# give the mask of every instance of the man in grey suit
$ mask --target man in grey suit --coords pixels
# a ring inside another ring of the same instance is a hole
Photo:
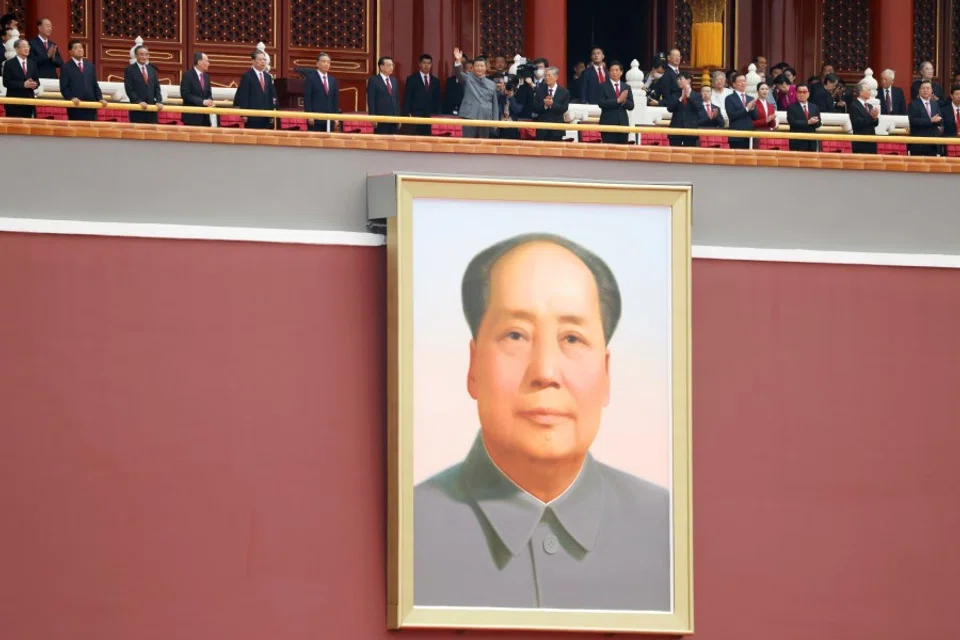
[[[474,256],[462,279],[462,308],[472,335],[466,390],[477,403],[480,431],[465,460],[417,485],[414,496],[414,605],[443,606],[669,611],[671,607],[670,491],[596,461],[590,453],[610,391],[608,346],[621,315],[621,297],[614,274],[601,258],[565,237],[548,234],[527,234],[501,241]]]
[[[463,52],[458,48],[454,48],[455,65],[454,70],[462,85],[464,94],[458,113],[461,118],[475,120],[499,120],[499,107],[495,83],[490,79],[486,77],[486,61],[483,57],[474,59],[472,73],[464,73],[463,68]],[[490,127],[473,127],[463,126],[462,131],[463,138],[490,138]]]

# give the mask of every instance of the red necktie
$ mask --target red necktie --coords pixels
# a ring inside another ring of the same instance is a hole
[[[746,107],[747,103],[746,99],[745,94],[741,94],[741,99],[744,107]]]
[[[263,75],[261,71],[258,74],[261,87],[261,88],[265,93],[265,80]]]
[[[429,89],[429,76],[425,75],[424,76],[424,81],[425,89]]]
[[[808,109],[806,104],[803,105],[803,110],[805,115],[805,119],[808,120],[809,120],[809,114]]]
[[[203,75],[202,73],[198,75],[199,79],[199,80],[202,91],[203,90],[205,89],[205,84],[203,79]]]
[[[708,117],[708,118],[712,118],[712,112],[711,105],[710,103],[706,103],[706,109]]]
[[[391,97],[393,94],[392,88],[392,84],[389,80],[389,78],[388,77],[385,81],[387,87],[388,93]]]
[[[601,84],[605,82],[605,75],[602,67],[598,67],[598,73],[599,81]]]
[[[322,75],[321,77],[322,81],[325,91],[325,93],[329,93],[329,89],[326,75]]]
[[[617,98],[618,98],[620,94],[619,83],[616,83],[614,84],[615,88],[615,93]]]
[[[960,106],[956,106],[955,125],[957,131],[955,135],[960,136]]]
[[[891,90],[887,88],[886,93],[886,102],[887,110],[888,114],[892,113],[892,103]]]
[[[683,105],[686,105],[687,103],[687,95],[685,94],[683,94],[682,99],[681,101]]]
[[[932,117],[932,114],[930,105],[929,101],[927,102],[925,102],[925,106],[928,116],[928,117]]]
[[[78,64],[79,69],[82,74],[83,72],[83,62],[81,59]]]
[[[148,74],[145,66],[141,68],[143,79],[145,84],[148,84]]]
[[[22,66],[25,79],[28,77],[27,66],[26,61],[22,61]]]

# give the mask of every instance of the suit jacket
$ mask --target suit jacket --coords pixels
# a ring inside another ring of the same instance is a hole
[[[776,113],[776,106],[766,101],[758,100],[755,107],[756,115],[753,124],[754,128],[762,130],[772,131],[776,130],[778,125],[776,119],[768,123],[766,119],[770,115]]]
[[[932,116],[941,115],[940,109],[935,97],[930,100],[931,113],[928,115],[925,107],[921,99],[912,101],[908,110],[908,116],[911,136],[924,137],[940,137],[940,125],[931,121]]]
[[[134,104],[142,102],[151,105],[163,103],[157,70],[149,62],[146,66],[148,82],[144,82],[138,63],[133,63],[126,68],[124,74],[124,88],[129,101]]]
[[[405,84],[403,106],[403,115],[425,117],[441,113],[441,101],[440,82],[438,78],[432,75],[428,76],[430,80],[429,90],[425,87],[422,75],[419,71],[407,77]]]
[[[325,90],[319,71],[306,74],[304,86],[304,111],[315,113],[341,113],[339,106],[339,81],[328,73],[327,78],[328,90]],[[324,120],[316,122],[324,124]]]
[[[589,64],[581,76],[579,84],[579,98],[583,103],[590,104],[599,104],[601,85],[596,68],[593,64]],[[603,68],[604,84],[609,81],[609,75],[606,68]]]
[[[558,84],[555,87],[552,106],[548,108],[544,105],[544,101],[548,94],[548,88],[545,81],[536,88],[534,110],[536,114],[535,120],[541,122],[564,123],[564,116],[568,109],[570,102],[570,94],[568,90]]]
[[[184,106],[202,107],[204,100],[212,100],[212,88],[208,72],[203,74],[203,84],[202,88],[195,68],[191,68],[182,75],[180,87],[180,91]],[[181,113],[182,124],[196,126],[205,126],[210,123],[210,115],[203,114]]]
[[[756,108],[747,110],[739,94],[735,91],[725,99],[725,105],[727,116],[729,120],[729,128],[735,130],[754,130],[753,121],[757,118]],[[751,97],[745,94],[747,104],[752,101]]]
[[[389,78],[392,94],[388,90],[387,86],[380,74],[369,77],[367,84],[367,109],[369,115],[390,116],[399,116],[401,113],[400,109],[399,92],[397,81],[395,77],[391,76]]]
[[[61,93],[64,99],[70,100],[77,98],[85,102],[98,102],[102,100],[102,92],[97,81],[94,65],[88,60],[83,60],[83,72],[81,72],[75,60],[71,59],[68,63],[62,66],[59,84]]]
[[[34,60],[38,68],[40,78],[51,79],[57,79],[57,69],[62,68],[63,62],[59,47],[54,57],[49,57],[40,37],[38,36],[29,41],[30,49],[29,58]],[[56,43],[48,39],[48,46]]]
[[[2,75],[7,97],[16,98],[24,98],[31,99],[35,97],[33,89],[24,88],[24,83],[29,79],[39,81],[40,76],[35,62],[29,58],[26,59],[27,67],[27,73],[25,76],[19,58],[16,56],[4,62]]]
[[[464,91],[464,95],[458,113],[460,117],[473,120],[499,120],[499,103],[497,99],[496,84],[488,78],[480,78],[472,73],[464,73],[460,64],[454,67]]]
[[[264,85],[262,89],[255,70],[251,68],[242,75],[233,102],[234,106],[238,108],[260,110],[277,110],[277,94],[272,76],[267,71],[263,71]],[[255,118],[259,120],[270,120],[270,118]]]
[[[786,115],[788,124],[791,132],[798,133],[815,133],[823,125],[821,113],[817,105],[810,101],[807,102],[808,115],[804,114],[803,108],[801,102],[795,102],[788,107]],[[789,142],[789,149],[796,151],[817,151],[819,147],[819,141],[815,140],[795,140],[791,139]],[[809,124],[808,118],[818,117],[821,119],[815,124]]]
[[[825,88],[823,84],[818,83],[810,87],[810,101],[817,105],[821,113],[832,113],[836,112],[836,103],[830,91]]]
[[[723,128],[725,124],[725,120],[721,109],[716,104],[710,103],[711,112],[709,116],[706,109],[707,103],[703,103],[702,97],[695,105],[695,111],[697,118],[697,124],[698,128]]]
[[[849,112],[853,133],[855,135],[861,135],[876,136],[875,128],[879,124],[879,120],[873,118],[871,114],[857,98],[852,101],[849,106]],[[853,142],[852,146],[854,153],[876,153],[876,143]]]
[[[903,90],[898,87],[892,87],[888,90],[891,92],[891,102],[892,110],[887,108],[885,89],[878,88],[877,96],[881,104],[881,115],[907,115],[907,107],[904,95]]]
[[[448,114],[452,114],[458,110],[463,98],[463,88],[455,74],[447,80],[445,86],[443,104],[443,113]]]
[[[670,96],[679,96],[682,92],[678,84],[679,74],[672,69],[668,64],[664,69],[664,73],[656,82],[656,91],[659,95],[659,99],[660,106],[666,105],[669,101]]]
[[[937,101],[941,106],[945,106],[949,101],[949,97],[945,98],[940,84],[936,82],[932,82],[933,93]],[[922,79],[917,79],[912,83],[911,88],[910,103],[919,100],[919,88],[922,82]]]
[[[623,104],[618,102],[613,82],[608,79],[605,83],[598,88],[598,103],[601,108],[600,125],[629,126],[629,111],[633,110],[635,105],[632,89],[621,77],[620,86],[621,93],[626,92],[628,96]]]
[[[941,109],[941,115],[943,116],[944,136],[949,137],[956,137],[958,133],[958,129],[957,114],[957,107],[951,102],[945,109]]]
[[[647,481],[601,463],[589,454],[575,483],[548,507],[515,485],[492,463],[479,436],[464,461],[418,484],[414,490],[414,570],[417,577],[416,603],[421,606],[454,606],[668,611],[671,603],[670,542],[670,492]]]
[[[688,97],[686,103],[683,102],[683,96],[682,92],[676,95],[672,95],[667,98],[667,109],[672,115],[669,128],[685,128],[694,129],[698,128],[699,118],[699,110],[704,108],[701,101],[699,94],[691,93]]]

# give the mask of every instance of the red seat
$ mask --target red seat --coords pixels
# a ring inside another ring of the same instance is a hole
[[[640,135],[640,146],[669,146],[669,141],[667,135],[663,134],[651,134],[645,133]]]
[[[279,126],[281,130],[302,131],[308,131],[308,126],[307,119],[303,118],[281,118]]]
[[[785,139],[761,138],[763,139],[759,139],[759,143],[758,150],[766,150],[789,151],[789,141]]]
[[[580,131],[580,142],[585,143],[597,143],[603,141],[600,132],[596,131]]]
[[[373,123],[365,121],[356,121],[344,120],[342,126],[342,131],[345,133],[354,133],[373,134]]]
[[[700,147],[713,148],[730,149],[728,139],[724,136],[702,136],[700,139]]]
[[[431,125],[431,135],[434,136],[449,137],[462,138],[462,127],[459,122],[456,124],[437,124]],[[437,115],[433,117],[460,121],[462,119],[457,116],[447,115]]]
[[[66,108],[62,107],[58,107],[38,106],[36,109],[36,118],[39,119],[62,120],[68,120]]]
[[[907,156],[907,144],[891,143],[878,143],[878,154],[883,155],[888,155]]]
[[[960,158],[960,145],[947,145],[947,157],[954,158]]]
[[[218,117],[218,126],[222,128],[243,128],[244,124],[240,116],[232,115],[223,115]]]
[[[129,112],[125,110],[111,110],[101,109],[97,111],[97,121],[102,122],[116,122],[129,123]]]
[[[821,143],[821,151],[825,153],[852,153],[852,147],[850,141],[838,141],[828,140]]]
[[[160,111],[158,114],[158,123],[162,125],[181,125],[181,114],[164,111]]]

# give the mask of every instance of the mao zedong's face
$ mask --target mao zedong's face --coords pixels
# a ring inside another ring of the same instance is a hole
[[[548,242],[535,242],[515,248],[500,258],[491,271],[488,306],[471,347],[467,389],[477,403],[483,438],[491,458],[510,476],[509,464],[540,467],[580,465],[597,434],[602,412],[609,398],[609,359],[603,330],[598,289],[592,273],[580,259],[566,249]]]

